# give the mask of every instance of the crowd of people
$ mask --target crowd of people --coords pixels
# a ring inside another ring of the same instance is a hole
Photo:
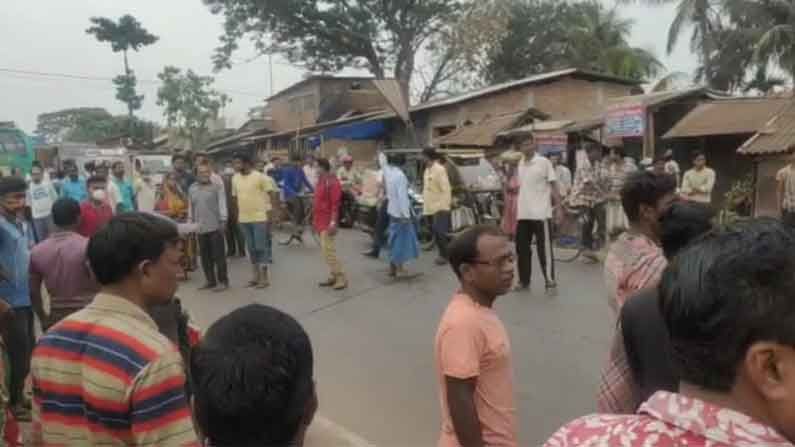
[[[318,407],[311,340],[296,319],[272,307],[254,304],[231,311],[200,334],[175,296],[179,280],[200,259],[206,282],[200,288],[222,293],[230,287],[227,257],[248,255],[253,275],[247,286],[264,290],[271,284],[274,215],[283,202],[295,223],[285,244],[303,241],[305,200],[312,199],[312,223],[330,276],[318,286],[341,290],[348,287],[348,277],[336,249],[344,196],[361,190],[362,176],[345,156],[336,171],[328,159],[259,162],[238,153],[218,171],[204,153],[191,160],[177,154],[161,188],[148,198],[150,179],[126,178],[123,163],[97,167],[84,179],[74,164],[66,163],[67,178],[55,186],[36,165],[28,181],[18,177],[0,177],[0,325],[3,367],[9,379],[0,385],[4,439],[12,446],[20,440],[15,421],[32,419],[32,445],[155,445],[264,446],[301,445]],[[560,205],[582,207],[589,217],[582,233],[583,244],[596,252],[599,243],[609,244],[604,262],[604,279],[615,325],[595,404],[601,413],[574,420],[551,436],[546,447],[570,446],[793,445],[795,438],[792,332],[795,310],[787,297],[795,282],[795,234],[792,226],[773,219],[756,219],[716,229],[710,202],[716,176],[699,153],[680,183],[678,166],[666,161],[661,168],[639,169],[618,149],[587,148],[587,161],[572,174],[557,155],[542,156],[531,133],[515,135],[515,150],[505,155],[504,210],[501,226],[476,225],[451,238],[452,183],[441,153],[426,148],[422,215],[431,220],[439,265],[449,264],[459,284],[439,322],[434,347],[442,424],[438,446],[519,446],[510,337],[493,305],[501,295],[530,289],[534,241],[546,290],[557,288],[552,237]],[[380,154],[377,161],[380,172],[379,216],[371,257],[387,249],[391,277],[405,275],[405,265],[421,255],[402,154]],[[789,202],[789,171],[780,171],[782,207]],[[34,320],[38,319],[44,333],[36,339]]]

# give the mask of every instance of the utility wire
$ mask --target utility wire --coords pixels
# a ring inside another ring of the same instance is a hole
[[[6,73],[19,76],[12,76],[18,79],[25,79],[23,76],[33,76],[26,79],[48,80],[64,79],[84,81],[113,81],[113,78],[100,77],[72,74],[52,72],[46,72],[5,68],[0,68],[0,74]],[[238,95],[261,98],[266,97],[264,93],[261,94],[257,93],[221,88],[215,89],[222,92]],[[158,80],[137,79],[137,81],[143,84],[153,84],[158,85],[163,83]]]

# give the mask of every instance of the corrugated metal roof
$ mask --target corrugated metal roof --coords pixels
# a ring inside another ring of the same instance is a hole
[[[720,99],[729,97],[726,94],[703,87],[695,87],[686,89],[657,92],[640,95],[634,95],[619,97],[612,97],[607,99],[608,110],[614,108],[635,107],[639,106],[646,107],[651,107],[659,105],[686,97],[700,94],[709,99]]]
[[[670,130],[662,138],[670,138],[695,137],[699,136],[753,133],[759,131],[768,121],[788,104],[788,100],[781,98],[740,98],[742,99],[720,100],[700,104],[682,119]]]
[[[456,146],[466,146],[489,147],[493,146],[499,133],[515,125],[517,120],[528,113],[526,112],[512,113],[491,118],[476,124],[462,127],[449,134],[435,140],[435,143],[439,145]]]
[[[608,81],[630,85],[640,85],[642,81],[638,81],[574,68],[569,68],[506,82],[490,86],[459,95],[432,101],[416,105],[410,108],[411,112],[447,106],[456,104],[504,90],[529,84],[537,83],[561,77],[573,75],[585,78]]]
[[[764,125],[762,129],[747,141],[738,149],[738,153],[748,155],[762,155],[782,153],[795,149],[795,100],[789,100],[784,108]]]

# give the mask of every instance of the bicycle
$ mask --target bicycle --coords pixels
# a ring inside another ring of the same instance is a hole
[[[553,239],[555,250],[553,258],[556,262],[569,263],[574,262],[584,253],[585,249],[581,241],[582,229],[588,222],[589,217],[586,208],[582,207],[570,207],[564,206],[563,209],[565,216],[561,225]]]
[[[296,220],[293,210],[285,203],[282,210],[286,218],[285,220],[291,224],[291,229],[290,238],[286,241],[280,243],[280,245],[288,245],[296,238],[303,243],[303,231],[308,225],[310,234],[317,245],[321,245],[319,235],[315,230],[313,224],[313,194],[305,194],[298,197],[301,204],[302,218],[300,221],[300,236],[294,223]]]

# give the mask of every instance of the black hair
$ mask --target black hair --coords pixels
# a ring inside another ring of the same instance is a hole
[[[311,342],[306,332],[293,317],[272,307],[259,304],[251,304],[233,311],[215,322],[207,331],[202,341],[191,354],[190,372],[195,388],[195,417],[199,426],[212,445],[243,447],[289,445],[294,439],[304,421],[307,407],[314,395],[313,358]]]
[[[154,261],[160,258],[166,249],[167,245],[176,243],[179,236],[176,225],[167,219],[146,213],[131,212],[116,215],[90,239],[87,249],[87,256],[91,267],[99,283],[103,285],[113,284],[119,282],[132,272],[142,261]]]
[[[439,152],[435,149],[431,147],[426,147],[428,148],[423,149],[423,155],[429,159],[434,161],[438,160],[442,158]]]
[[[709,233],[697,243],[686,248],[676,256],[663,275],[660,287],[660,308],[671,338],[675,365],[683,381],[712,391],[728,392],[735,383],[738,368],[751,344],[766,341],[795,346],[795,302],[792,298],[792,292],[795,288],[795,235],[791,229],[775,219],[762,218],[738,223]]]
[[[657,155],[653,160],[653,164],[655,164],[661,162],[665,162],[666,160],[667,159],[663,156],[665,155]]]
[[[93,175],[86,180],[86,186],[87,188],[96,183],[106,183],[108,179],[104,176],[100,175]]]
[[[14,176],[7,177],[0,177],[0,195],[23,192],[27,191],[27,184],[24,179]]]
[[[251,158],[248,154],[242,153],[235,153],[233,156],[233,160],[239,160],[244,164],[249,164],[253,163]]]
[[[124,167],[124,163],[121,161],[117,161],[119,160],[115,161],[114,161],[111,166],[112,169],[115,169],[117,165],[122,165],[122,167]]]
[[[448,250],[448,257],[452,268],[457,277],[461,278],[461,265],[476,259],[479,255],[477,245],[482,236],[505,236],[500,228],[492,225],[476,225],[468,229],[451,241]]]
[[[673,176],[665,175],[657,175],[652,172],[646,171],[637,171],[628,176],[622,188],[621,193],[622,206],[630,222],[636,222],[639,218],[641,205],[656,206],[658,201],[666,194],[674,192],[676,188],[676,181]]]
[[[695,160],[697,158],[702,156],[706,158],[706,156],[704,152],[700,151],[696,151],[692,153],[692,156],[691,160]]]
[[[176,162],[177,160],[181,160],[187,163],[187,158],[185,155],[181,154],[176,154],[172,156],[172,163]]]
[[[71,198],[61,198],[56,200],[52,207],[52,215],[53,223],[57,226],[63,228],[72,226],[78,223],[81,211],[80,208],[80,204],[75,200]]]
[[[406,156],[403,154],[398,153],[394,154],[389,154],[386,156],[387,160],[387,163],[396,166],[402,165],[406,163]]]
[[[329,172],[331,171],[331,165],[328,159],[326,158],[321,158],[323,157],[316,159],[318,166]]]
[[[688,201],[675,202],[661,218],[661,230],[660,241],[666,258],[671,259],[682,249],[690,243],[711,230],[713,226],[711,222],[716,213],[709,207],[703,204]]]
[[[616,147],[610,147],[609,150],[614,152],[618,155],[623,158],[626,156],[626,152],[623,147],[619,146],[614,146]]]

